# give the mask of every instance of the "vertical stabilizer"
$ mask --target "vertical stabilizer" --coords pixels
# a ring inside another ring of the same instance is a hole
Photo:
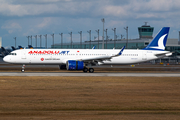
[[[163,27],[160,31],[151,42],[146,48],[143,49],[146,50],[162,50],[160,51],[165,50],[165,48],[167,40],[170,27]]]

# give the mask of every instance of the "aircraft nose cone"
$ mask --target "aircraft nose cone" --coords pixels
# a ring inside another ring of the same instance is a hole
[[[6,55],[3,59],[4,62],[8,62],[8,57]]]

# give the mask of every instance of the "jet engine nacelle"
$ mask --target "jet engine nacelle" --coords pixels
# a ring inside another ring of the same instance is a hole
[[[84,66],[84,62],[82,61],[80,61],[70,60],[66,62],[66,66],[67,70],[83,70]]]

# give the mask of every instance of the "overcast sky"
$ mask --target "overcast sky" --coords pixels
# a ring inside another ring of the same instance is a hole
[[[14,39],[12,38],[17,37],[17,45],[27,46],[28,42],[26,36],[33,35],[33,46],[35,46],[35,35],[43,35],[48,34],[48,46],[52,45],[52,39],[51,34],[55,33],[55,43],[60,43],[60,37],[59,33],[63,33],[63,38],[65,42],[70,42],[70,36],[68,33],[73,32],[73,41],[78,42],[80,38],[78,31],[82,31],[83,36],[83,40],[89,40],[89,35],[86,31],[91,30],[92,32],[92,41],[95,35],[97,37],[95,30],[100,29],[100,36],[102,36],[103,25],[101,21],[102,18],[105,18],[105,26],[108,30],[108,35],[110,39],[114,39],[113,34],[112,28],[117,28],[117,34],[120,38],[121,34],[126,36],[126,31],[125,33],[124,27],[129,26],[129,38],[134,39],[139,37],[137,28],[141,26],[146,22],[151,26],[155,28],[153,37],[162,27],[171,27],[170,31],[169,38],[178,38],[178,31],[180,31],[180,0],[0,0],[0,35],[3,40],[3,46],[6,47],[10,46],[15,45]],[[43,42],[43,46],[45,46],[45,36],[42,37]],[[38,38],[38,47],[39,45],[39,36]]]

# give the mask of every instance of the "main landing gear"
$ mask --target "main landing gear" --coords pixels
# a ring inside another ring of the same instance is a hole
[[[93,68],[89,68],[89,69],[86,67],[84,67],[83,70],[83,72],[87,73],[89,70],[89,73],[93,73],[94,71],[94,69]]]
[[[25,70],[25,64],[23,64],[21,71],[22,72],[26,71]]]

